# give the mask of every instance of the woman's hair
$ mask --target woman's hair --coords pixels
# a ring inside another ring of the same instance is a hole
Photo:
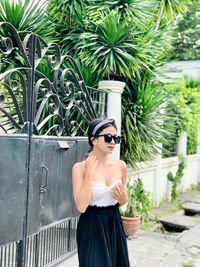
[[[85,159],[89,156],[93,149],[93,146],[91,138],[94,137],[94,138],[97,137],[100,132],[106,128],[110,126],[113,126],[117,131],[117,127],[114,120],[112,119],[95,119],[89,124],[88,135],[88,142],[90,147],[88,152],[85,155],[84,159]]]

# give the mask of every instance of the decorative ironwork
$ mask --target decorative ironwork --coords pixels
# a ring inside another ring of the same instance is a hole
[[[17,32],[15,28],[9,23],[0,23],[0,27],[9,27],[13,38],[2,38],[0,44],[0,49],[1,63],[6,58],[15,56],[14,68],[5,70],[0,76],[0,87],[3,87],[5,92],[0,95],[0,109],[7,121],[11,122],[17,133],[28,132],[27,123],[32,123],[32,130],[34,134],[51,134],[59,136],[64,135],[69,135],[74,136],[81,127],[78,118],[88,124],[91,120],[99,116],[103,117],[105,108],[106,93],[98,90],[98,92],[93,88],[88,88],[85,83],[81,73],[75,60],[70,56],[62,56],[59,46],[55,43],[48,44],[39,36],[33,33]],[[6,132],[6,127],[0,122],[0,127]],[[11,105],[14,112],[8,112]],[[96,99],[91,99],[93,94]],[[42,73],[41,68],[45,69]]]

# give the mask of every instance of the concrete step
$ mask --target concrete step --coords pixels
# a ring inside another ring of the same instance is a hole
[[[189,216],[176,214],[169,214],[167,215],[162,217],[158,220],[164,225],[162,226],[166,226],[166,225],[173,228],[183,230],[187,230],[194,226],[199,222],[200,222],[200,219],[194,218]]]
[[[200,203],[200,192],[197,192],[193,190],[190,191],[186,193],[182,193],[179,195],[177,199],[182,202],[189,202]]]
[[[200,214],[200,203],[188,202],[187,202],[183,204],[182,207],[186,212],[190,212]]]

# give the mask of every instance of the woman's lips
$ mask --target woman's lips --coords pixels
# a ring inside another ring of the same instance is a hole
[[[115,148],[112,146],[107,147],[111,150],[113,150]]]

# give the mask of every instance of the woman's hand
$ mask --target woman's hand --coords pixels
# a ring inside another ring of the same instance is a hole
[[[128,202],[128,198],[127,191],[125,187],[122,183],[117,183],[113,188],[112,193],[111,191],[111,195],[112,195],[114,199],[118,200],[118,201],[120,205],[120,206],[126,204],[124,203]]]
[[[85,172],[85,177],[91,177],[92,175],[92,179],[94,174],[94,173],[96,169],[98,162],[97,158],[93,155],[92,154],[86,159]]]

